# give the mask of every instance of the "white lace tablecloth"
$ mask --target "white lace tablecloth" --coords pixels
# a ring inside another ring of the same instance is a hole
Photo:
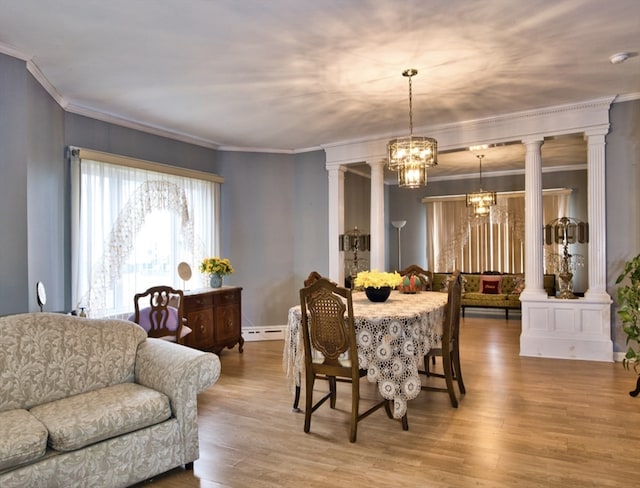
[[[370,382],[376,382],[383,397],[394,401],[394,418],[400,418],[406,413],[407,401],[416,397],[421,389],[418,367],[422,364],[424,355],[434,346],[440,346],[444,313],[448,294],[437,292],[422,292],[415,294],[403,294],[393,290],[387,302],[375,303],[368,300],[363,292],[354,292],[352,296],[354,313],[359,366],[368,370],[367,378]],[[300,386],[300,380],[304,370],[304,349],[302,341],[300,305],[290,308],[288,315],[288,323],[283,354],[283,367],[287,375],[291,389]]]

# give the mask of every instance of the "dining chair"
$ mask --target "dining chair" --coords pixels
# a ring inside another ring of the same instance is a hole
[[[432,291],[432,285],[433,275],[431,271],[425,270],[418,265],[412,264],[398,273],[403,277],[409,277],[413,276],[419,278],[421,290],[426,291]]]
[[[305,363],[305,414],[304,433],[310,432],[311,414],[329,399],[331,409],[336,407],[337,381],[342,380],[352,383],[352,399],[350,429],[350,442],[356,442],[358,422],[383,406],[389,418],[393,418],[390,401],[385,399],[379,401],[363,413],[359,413],[360,397],[359,383],[361,378],[367,374],[366,370],[359,368],[351,289],[341,287],[325,278],[319,278],[310,285],[300,290],[301,316]],[[328,379],[329,391],[315,403],[313,402],[314,384],[316,379]],[[406,415],[402,419],[403,430],[408,430]]]
[[[320,273],[316,271],[312,271],[307,278],[303,283],[305,288],[315,283],[318,280],[323,278],[321,274]]]
[[[441,347],[431,349],[424,357],[424,371],[418,371],[428,377],[433,376],[445,379],[446,388],[425,385],[421,386],[423,390],[447,391],[449,394],[452,407],[457,408],[458,402],[454,388],[453,382],[456,381],[461,395],[466,393],[460,366],[459,336],[461,305],[461,298],[462,280],[460,271],[455,271],[448,287],[448,298],[443,325],[443,331]],[[443,373],[430,372],[429,360],[439,356],[442,357]]]
[[[303,284],[305,288],[308,287],[320,279],[329,279],[324,277],[318,272],[314,270],[308,275],[307,279],[304,280]],[[295,412],[300,412],[299,405],[301,390],[299,383],[295,386],[294,400],[292,410]],[[336,282],[331,281],[332,283]]]
[[[173,342],[182,343],[185,336],[192,331],[185,323],[183,306],[184,291],[167,286],[156,286],[149,288],[145,291],[134,296],[134,314],[129,319],[145,328],[149,337],[164,339]]]

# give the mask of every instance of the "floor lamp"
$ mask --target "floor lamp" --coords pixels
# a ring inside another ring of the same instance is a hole
[[[398,271],[402,270],[401,263],[401,229],[405,226],[406,222],[406,220],[397,220],[391,222],[393,227],[397,228],[398,238]]]

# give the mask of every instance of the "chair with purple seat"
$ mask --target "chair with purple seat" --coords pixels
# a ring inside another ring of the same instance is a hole
[[[183,307],[183,291],[167,286],[156,286],[148,289],[144,293],[139,293],[134,296],[134,314],[128,318],[143,327],[147,332],[149,337],[159,338],[182,344],[182,338],[192,331],[185,323]],[[148,305],[144,305],[148,300]]]

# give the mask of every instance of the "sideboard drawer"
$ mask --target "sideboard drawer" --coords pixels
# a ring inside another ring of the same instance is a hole
[[[199,294],[201,295],[196,295],[185,297],[185,313],[191,310],[199,310],[205,308],[211,308],[214,303],[214,296],[210,294]]]
[[[214,306],[221,306],[229,304],[238,303],[240,295],[239,290],[229,290],[222,293],[216,294],[214,297]]]

